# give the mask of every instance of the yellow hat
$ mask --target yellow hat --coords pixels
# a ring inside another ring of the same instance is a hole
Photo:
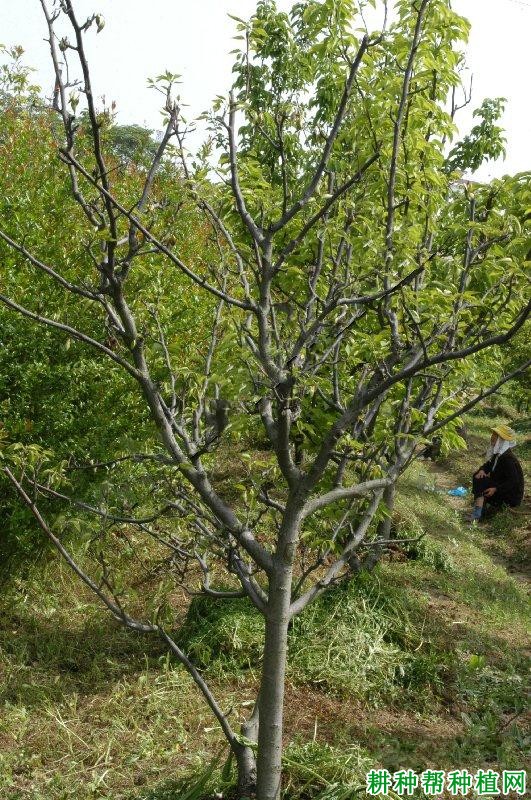
[[[514,430],[505,424],[501,424],[490,429],[494,432],[503,440],[512,441],[516,439],[516,434]]]

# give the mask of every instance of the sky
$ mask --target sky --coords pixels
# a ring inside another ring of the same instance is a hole
[[[244,18],[251,15],[255,7],[255,0],[131,0],[76,0],[74,6],[80,21],[93,12],[103,12],[106,25],[98,36],[91,32],[87,40],[94,92],[98,97],[105,96],[107,103],[116,102],[119,123],[135,122],[156,129],[161,127],[159,111],[160,96],[147,88],[147,79],[167,70],[182,75],[181,97],[189,106],[188,113],[191,118],[207,109],[216,94],[224,94],[229,86],[232,57],[229,51],[239,43],[232,41],[235,24],[228,13]],[[471,20],[472,27],[467,53],[467,61],[473,77],[473,102],[457,119],[461,134],[465,134],[473,123],[471,112],[486,97],[506,96],[507,104],[503,122],[507,138],[507,158],[486,164],[475,176],[482,180],[531,169],[531,108],[529,82],[529,37],[531,30],[531,0],[454,0],[454,9]],[[26,62],[35,68],[35,80],[49,95],[54,84],[45,36],[46,30],[39,0],[0,0],[0,41],[6,45],[20,45],[26,50]],[[292,0],[277,0],[278,7],[285,10],[291,8]]]

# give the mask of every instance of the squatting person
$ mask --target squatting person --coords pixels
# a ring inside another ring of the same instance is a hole
[[[516,434],[509,426],[502,424],[491,429],[492,432],[490,446],[487,451],[487,460],[473,476],[472,481],[473,485],[474,507],[471,517],[472,521],[479,521],[482,515],[485,502],[496,507],[505,504],[512,507],[520,506],[524,493],[524,478],[522,468],[512,450],[516,445]]]

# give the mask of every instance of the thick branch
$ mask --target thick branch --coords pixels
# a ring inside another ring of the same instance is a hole
[[[380,156],[378,151],[369,158],[355,174],[334,191],[332,195],[323,205],[320,210],[313,215],[303,227],[298,235],[288,243],[279,256],[274,266],[274,270],[277,271],[286,259],[305,239],[308,233],[327,213],[334,204],[353,186],[358,183],[369,168]]]
[[[202,693],[214,715],[218,721],[232,749],[236,752],[238,743],[237,738],[230,725],[225,715],[216,701],[204,679],[196,668],[179,647],[174,640],[162,627],[158,627],[158,632],[169,648],[179,661],[187,670]]]
[[[337,581],[344,569],[348,566],[353,554],[364,538],[377,510],[384,490],[380,489],[375,495],[357,528],[349,538],[340,556],[328,569],[323,578],[318,581],[305,593],[290,604],[290,616],[294,616],[299,613],[311,602],[321,594],[331,585]]]
[[[144,633],[158,633],[166,643],[171,651],[185,667],[202,693],[221,727],[232,749],[237,749],[237,740],[226,716],[220,708],[204,680],[196,668],[163,628],[157,625],[139,622],[126,614],[122,608],[108,598],[85,572],[78,565],[51,530],[37,508],[20,483],[6,466],[4,472],[24,502],[30,510],[42,530],[72,570],[91,591],[100,599],[118,621],[128,628]]]
[[[348,487],[338,487],[320,496],[310,499],[305,505],[302,511],[301,518],[305,519],[317,510],[330,504],[355,497],[362,497],[372,491],[377,491],[386,487],[393,481],[389,478],[366,481],[363,483]]]
[[[72,283],[67,280],[52,268],[47,265],[31,254],[25,247],[9,237],[5,232],[0,229],[0,238],[5,241],[7,245],[18,252],[34,266],[49,276],[65,289],[75,294],[83,297],[92,301],[101,302],[101,300],[97,293],[86,289],[83,287]]]
[[[236,106],[231,94],[230,101],[228,130],[229,140],[229,155],[230,161],[231,183],[232,190],[236,201],[237,208],[241,218],[251,234],[254,241],[258,244],[262,244],[264,240],[264,233],[258,226],[247,209],[239,180],[237,158],[235,123]]]
[[[365,406],[377,396],[398,382],[408,378],[416,373],[432,366],[454,360],[459,360],[492,346],[502,344],[510,340],[523,325],[531,312],[531,300],[519,315],[511,328],[505,333],[490,337],[460,350],[445,351],[422,361],[418,361],[386,379],[372,390],[366,393],[363,399],[363,406]]]

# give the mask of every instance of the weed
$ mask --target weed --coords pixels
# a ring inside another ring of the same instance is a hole
[[[310,606],[294,623],[290,638],[290,673],[297,682],[307,682],[340,695],[348,694],[360,698],[369,698],[375,703],[392,690],[398,669],[405,663],[405,656],[389,635],[390,622],[381,612],[374,599],[364,596],[363,589],[353,581],[351,585],[329,593]]]
[[[139,800],[205,800],[207,793],[218,790],[220,786],[219,781],[219,774],[217,767],[220,759],[219,756],[212,760],[210,764],[205,768],[198,772],[180,780],[164,782],[162,785],[141,794]]]
[[[452,572],[455,567],[451,557],[438,542],[428,535],[418,515],[418,497],[413,505],[406,496],[397,498],[393,515],[392,530],[393,537],[399,540],[404,540],[404,544],[400,546],[409,559],[422,561],[437,571],[444,572]],[[437,507],[438,503],[432,499],[432,503]]]
[[[374,762],[369,753],[356,746],[338,748],[325,743],[312,741],[304,743],[298,742],[290,744],[285,750],[284,763],[288,777],[284,793],[285,800],[304,800],[311,798],[319,798],[319,800],[346,800],[365,790],[365,776],[368,770],[374,767]]]

